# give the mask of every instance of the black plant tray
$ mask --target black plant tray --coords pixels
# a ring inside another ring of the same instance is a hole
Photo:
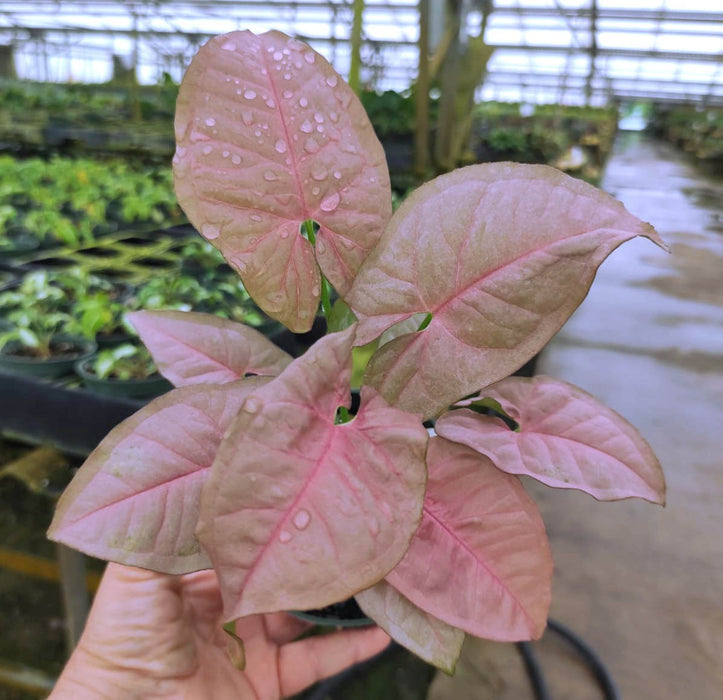
[[[143,406],[141,401],[111,398],[58,383],[20,376],[0,373],[0,431],[10,436],[32,444],[49,444],[68,455],[82,457],[87,456],[112,428]]]
[[[97,275],[137,282],[146,280],[162,272],[171,269],[180,270],[182,261],[173,253],[183,242],[195,234],[194,228],[186,223],[162,228],[154,227],[133,228],[101,237],[97,241],[78,248],[57,248],[38,251],[18,257],[13,261],[15,267],[21,270],[44,269],[63,269],[78,267]]]
[[[73,379],[50,381],[10,374],[0,373],[0,432],[32,444],[49,444],[69,456],[86,457],[112,428],[141,408],[147,401],[118,398],[103,396],[73,385]],[[324,319],[317,319],[311,332],[303,334],[293,334],[286,330],[270,338],[280,347],[294,356],[300,355],[326,331]]]

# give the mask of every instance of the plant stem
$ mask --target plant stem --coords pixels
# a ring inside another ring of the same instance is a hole
[[[328,281],[320,270],[321,286],[321,303],[322,311],[326,319],[328,319],[331,312],[330,289],[330,285]],[[314,230],[314,222],[310,219],[306,219],[303,223],[306,235],[311,244],[314,246],[316,245],[316,238]]]

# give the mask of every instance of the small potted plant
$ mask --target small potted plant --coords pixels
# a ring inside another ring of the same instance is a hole
[[[152,358],[145,347],[127,343],[100,350],[96,355],[77,361],[74,369],[89,389],[97,393],[109,396],[128,398],[145,398],[161,394],[172,388],[169,382],[160,375]]]
[[[504,164],[473,165],[439,177],[413,192],[392,216],[389,178],[382,149],[356,96],[324,59],[301,42],[277,33],[236,32],[213,39],[195,56],[179,91],[176,120],[175,184],[179,200],[194,226],[224,255],[260,308],[295,332],[308,331],[320,304],[331,331],[299,358],[291,358],[250,327],[205,314],[155,311],[131,314],[131,320],[164,374],[177,388],[154,401],[112,431],[86,462],[59,502],[49,537],[101,558],[177,574],[213,567],[218,573],[226,621],[257,613],[321,608],[355,596],[364,611],[404,645],[444,670],[452,671],[465,633],[502,641],[538,638],[545,627],[551,594],[552,559],[540,514],[516,475],[526,474],[555,487],[581,489],[601,500],[636,497],[661,504],[665,496],[661,467],[647,443],[624,419],[577,388],[551,378],[506,378],[546,344],[584,298],[600,263],[620,244],[638,235],[663,245],[653,228],[632,216],[612,197],[547,166]],[[354,347],[376,348],[364,372],[358,412],[349,411]],[[436,420],[436,435],[430,437],[425,421]]]
[[[0,371],[50,378],[58,377],[72,372],[75,361],[90,355],[97,349],[94,342],[74,333],[74,320],[68,310],[64,290],[49,283],[45,272],[27,274],[18,288],[0,295],[0,312],[4,321],[4,329],[0,334]]]

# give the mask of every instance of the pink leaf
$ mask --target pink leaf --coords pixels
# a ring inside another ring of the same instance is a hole
[[[344,599],[379,581],[402,557],[419,522],[426,479],[425,454],[428,434],[416,417],[389,407],[372,389],[364,388],[360,410],[351,422],[335,424],[336,408],[350,404],[351,349],[355,326],[346,331],[326,336],[270,383],[249,396],[236,422],[223,442],[202,499],[198,535],[218,572],[227,620],[259,612],[322,607]]]
[[[490,460],[467,447],[436,437],[430,440],[428,454],[429,480],[422,521],[404,559],[387,577],[387,581],[416,605],[432,615],[475,636],[502,641],[513,641],[540,637],[545,627],[551,596],[552,559],[543,524],[536,506],[516,478],[498,470]]]
[[[385,581],[381,581],[374,586],[359,593],[355,597],[364,613],[371,618],[397,642],[424,660],[434,665],[449,674],[453,674],[465,636],[464,632],[447,624],[425,612],[411,602]]]
[[[209,314],[175,311],[142,311],[128,314],[128,318],[151,353],[161,373],[176,386],[204,383],[221,384],[242,379],[247,374],[278,375],[293,359],[253,328]]]
[[[90,456],[61,497],[48,534],[50,538],[96,557],[175,574],[210,568],[210,560],[200,548],[194,533],[198,515],[201,490],[224,434],[248,394],[269,380],[259,377],[219,386],[193,386],[176,389],[153,401],[112,430]]]
[[[439,177],[414,192],[396,212],[380,242],[365,261],[346,300],[360,320],[359,343],[367,342],[389,327],[418,313],[432,314],[432,321],[424,331],[400,336],[379,349],[368,367],[366,378],[391,404],[432,418],[456,400],[512,373],[543,347],[585,297],[600,262],[623,241],[641,235],[663,245],[652,227],[629,214],[617,200],[585,183],[546,166],[498,163],[470,166]]]
[[[457,409],[441,415],[436,424],[436,431],[445,438],[465,445],[489,457],[499,468],[508,473],[528,475],[552,487],[580,489],[600,500],[609,500],[637,497],[656,503],[663,503],[665,498],[665,482],[661,467],[652,450],[634,427],[618,414],[579,388],[551,377],[538,376],[532,379],[509,378],[485,389],[482,394],[499,402],[504,410],[519,426],[519,432],[513,431],[499,419],[477,413],[469,409]]]
[[[346,293],[366,253],[373,247],[391,216],[391,197],[388,172],[383,150],[357,97],[324,58],[299,41],[274,31],[258,36],[246,31],[216,37],[201,48],[188,69],[180,89],[175,122],[177,149],[174,159],[176,190],[181,206],[197,229],[216,246],[241,276],[247,290],[263,310],[296,332],[310,329],[320,298],[319,266],[340,294]],[[310,218],[320,223],[315,250],[300,233],[300,224]]]

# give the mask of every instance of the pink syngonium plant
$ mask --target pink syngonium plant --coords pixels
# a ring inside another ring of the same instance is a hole
[[[322,607],[355,596],[363,610],[402,644],[441,668],[452,671],[465,634],[500,640],[537,639],[547,624],[553,563],[540,514],[516,475],[527,475],[551,486],[580,489],[601,500],[637,497],[662,504],[665,487],[660,465],[648,445],[623,418],[577,388],[551,378],[506,378],[543,347],[585,297],[599,264],[620,244],[638,235],[663,246],[656,232],[607,194],[548,167],[507,163],[475,165],[436,178],[413,193],[393,216],[385,155],[356,96],[325,60],[306,45],[278,33],[236,32],[213,39],[195,57],[180,88],[176,121],[175,181],[179,200],[194,226],[224,254],[262,310],[294,331],[308,331],[320,305],[336,328],[295,360],[251,328],[199,313],[140,311],[130,317],[164,375],[177,387],[116,427],[94,451],[60,500],[49,537],[98,557],[176,574],[213,567],[218,574],[227,621],[258,613]],[[364,376],[359,410],[349,415],[353,347],[378,341]],[[431,438],[422,421],[436,418],[436,434]],[[337,314],[341,303],[354,313]]]

